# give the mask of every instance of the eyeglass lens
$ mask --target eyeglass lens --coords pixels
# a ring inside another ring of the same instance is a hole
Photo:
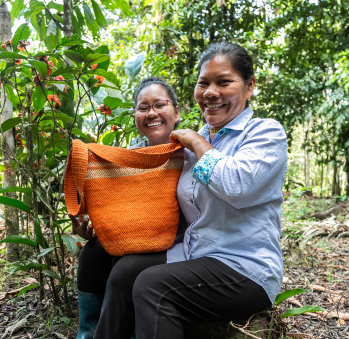
[[[145,114],[149,112],[150,111],[150,107],[152,107],[155,112],[160,113],[164,112],[166,109],[168,105],[168,101],[164,100],[163,101],[159,101],[150,106],[146,104],[141,104],[136,106],[135,109],[136,112],[141,114]]]

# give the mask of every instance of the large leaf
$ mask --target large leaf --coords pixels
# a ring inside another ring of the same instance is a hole
[[[122,102],[122,100],[121,99],[108,96],[109,97],[104,98],[103,103],[104,105],[108,107],[112,110],[116,108],[121,106]]]
[[[54,117],[55,115],[56,120],[60,120],[64,122],[73,122],[74,120],[75,119],[63,113],[61,113],[55,112]],[[50,113],[49,113],[41,120],[53,120],[53,115]]]
[[[12,3],[11,16],[11,22],[13,26],[13,23],[14,19],[18,18],[19,15],[21,11],[25,8],[26,8],[25,3],[24,5],[24,0],[16,0]]]
[[[301,308],[290,309],[283,314],[282,318],[284,318],[288,317],[305,313],[312,312],[324,311],[326,310],[321,307],[317,306],[308,305]]]
[[[16,108],[19,103],[19,100],[16,94],[14,89],[12,89],[12,88],[9,84],[5,83],[4,86],[7,95],[7,99],[12,103],[12,105]]]
[[[65,52],[64,50],[64,55],[67,57],[78,66],[81,66],[84,61],[84,59],[83,55],[76,51],[70,50],[66,50]]]
[[[2,132],[4,132],[16,126],[22,122],[22,119],[19,117],[15,117],[17,118],[11,118],[7,120],[1,124],[1,128]]]
[[[47,63],[32,59],[29,59],[28,61],[36,70],[42,77],[46,76],[48,72],[48,68]]]
[[[95,21],[94,17],[89,7],[85,2],[83,5],[83,7],[84,13],[87,20],[91,25],[94,25],[94,21]]]
[[[87,55],[87,56],[84,61],[86,65],[87,64],[98,64],[110,59],[110,57],[107,53],[107,55],[95,53],[96,54],[91,54]]]
[[[43,270],[42,273],[46,275],[51,277],[60,281],[61,280],[57,273],[54,272],[50,270]]]
[[[132,15],[132,11],[130,10],[130,6],[126,0],[102,0],[102,2],[109,10],[113,11],[116,9],[121,9],[126,15],[130,16]]]
[[[77,35],[73,34],[70,39],[66,37],[63,37],[60,44],[56,47],[68,46],[81,45],[87,42],[88,41],[83,40]]]
[[[104,145],[110,145],[114,140],[116,136],[116,133],[114,132],[110,132],[108,133],[103,137],[102,141]]]
[[[23,187],[11,186],[13,187],[0,188],[0,194],[7,192],[20,192],[30,194],[32,194],[32,189],[28,187]]]
[[[25,237],[17,235],[11,235],[0,241],[0,243],[13,243],[26,244],[35,247],[37,246],[37,243],[32,239]]]
[[[175,59],[167,59],[165,62],[155,68],[152,73],[152,76],[156,76],[166,67],[174,63],[178,63],[179,62]]]
[[[57,32],[57,28],[56,23],[52,20],[50,20],[49,25],[48,25],[46,33],[47,37],[51,35],[56,36]]]
[[[94,70],[89,70],[84,73],[87,74],[92,75],[96,74],[99,75],[103,77],[107,80],[111,82],[113,84],[118,87],[120,87],[120,83],[116,76],[113,72],[109,72],[103,69],[98,69],[98,68]]]
[[[107,46],[99,46],[95,51],[95,53],[103,54],[105,55],[109,55],[109,50]],[[97,68],[100,69],[108,70],[109,65],[110,61],[110,58],[105,61],[101,63],[98,63]]]
[[[37,113],[41,111],[43,108],[45,104],[46,100],[46,96],[44,92],[42,90],[41,86],[37,86],[39,87],[35,87],[32,93],[32,98],[34,107],[34,111]]]
[[[59,12],[63,12],[64,10],[64,6],[53,1],[52,1],[48,3],[48,7],[51,9],[55,9]]]
[[[40,253],[37,257],[37,259],[42,258],[40,257],[44,256],[49,253],[55,249],[55,247],[48,247],[50,248],[46,248],[40,251]]]
[[[126,63],[125,68],[125,72],[128,77],[132,82],[140,71],[144,61],[145,61],[146,55],[145,51],[140,53],[131,57]]]
[[[26,204],[23,202],[19,200],[6,197],[2,196],[0,196],[0,204],[17,208],[22,210],[28,213],[30,213],[30,207]]]
[[[27,57],[21,54],[12,52],[1,52],[0,55],[0,59],[27,59]]]
[[[11,270],[10,274],[12,274],[18,271],[21,271],[31,269],[38,269],[36,270],[45,269],[46,267],[46,266],[42,264],[36,263],[28,263],[30,264],[15,267],[15,268]]]
[[[96,0],[91,0],[92,5],[93,9],[98,25],[103,28],[107,27],[107,20],[106,22],[105,16],[102,12],[99,5],[94,1]]]
[[[30,35],[29,27],[28,27],[27,23],[23,23],[25,24],[20,25],[16,31],[12,39],[12,48],[14,52],[17,52],[18,48],[17,47],[19,43],[19,40],[27,40]]]
[[[290,290],[287,290],[279,294],[278,295],[275,300],[275,305],[277,305],[286,299],[290,298],[291,297],[302,293],[309,292],[309,290],[301,289],[294,289]]]
[[[34,283],[32,284],[31,284],[28,286],[22,289],[17,295],[18,296],[19,296],[30,290],[40,286],[40,284],[38,283]]]
[[[61,236],[61,237],[64,243],[65,244],[69,251],[75,254],[78,250],[78,246],[76,244],[77,240],[74,238],[68,235],[64,235],[66,234],[62,235]]]
[[[54,77],[65,74],[71,75],[75,74],[79,74],[81,70],[80,68],[71,66],[61,66],[55,71],[50,75],[53,77]]]

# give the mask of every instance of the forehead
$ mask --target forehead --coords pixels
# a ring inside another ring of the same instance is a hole
[[[144,102],[144,103],[153,102],[157,100],[170,100],[169,96],[166,90],[162,85],[158,84],[152,84],[142,89],[139,93],[137,99],[137,103]]]
[[[220,55],[216,56],[212,59],[207,61],[202,65],[199,78],[207,78],[211,77],[216,78],[227,76],[230,76],[239,75],[238,71],[232,67],[230,59],[226,56],[225,56]]]

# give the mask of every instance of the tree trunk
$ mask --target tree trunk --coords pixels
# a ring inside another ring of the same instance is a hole
[[[73,35],[74,29],[72,23],[71,12],[72,14],[72,0],[64,0],[64,5],[63,3],[64,9],[64,17],[63,15],[64,21],[64,34],[69,38]]]
[[[16,174],[12,167],[12,163],[10,155],[14,155],[16,151],[15,144],[15,140],[12,128],[2,134],[2,138],[1,142],[3,153],[3,160],[6,168],[4,172],[4,187],[16,186]],[[4,42],[7,40],[11,39],[11,16],[4,1],[2,1],[0,7],[0,41]],[[7,206],[5,206],[4,217],[5,215],[5,229],[6,237],[12,235],[18,235],[19,231],[18,210]],[[1,88],[1,109],[0,122],[1,124],[7,120],[13,117],[13,107],[10,101],[8,99],[3,85]],[[18,261],[20,257],[19,254],[19,248],[18,244],[6,244],[6,261],[11,262]],[[11,198],[16,198],[16,193],[13,192],[9,193],[5,193],[5,195]]]

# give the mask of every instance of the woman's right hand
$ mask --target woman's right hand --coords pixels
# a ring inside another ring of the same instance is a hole
[[[79,220],[75,219],[77,218],[71,214],[68,214],[68,215],[72,222],[75,232],[82,238],[86,240],[90,240],[97,237],[92,225],[93,224],[89,224],[89,218],[84,218],[84,215],[79,215]]]

